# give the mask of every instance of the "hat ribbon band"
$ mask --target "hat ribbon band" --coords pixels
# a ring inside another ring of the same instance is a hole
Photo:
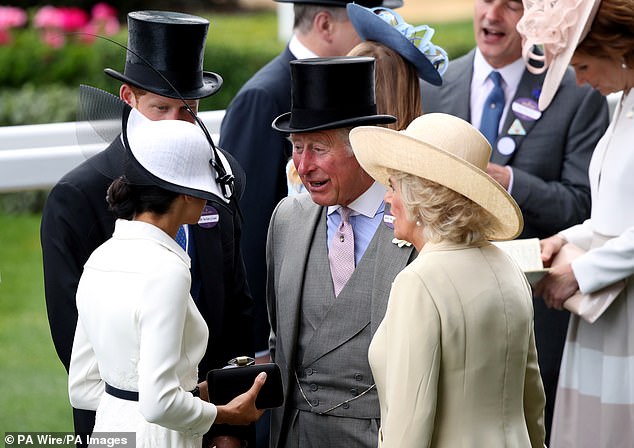
[[[372,104],[364,107],[356,107],[353,109],[341,108],[321,109],[317,110],[313,109],[292,108],[290,123],[290,127],[300,129],[313,127],[335,122],[362,117],[376,115],[376,105]]]
[[[408,40],[422,53],[423,53],[441,75],[444,74],[448,66],[448,56],[444,49],[432,43],[432,39],[435,33],[434,28],[424,25],[414,26],[408,23],[396,12],[390,9],[382,7],[378,7],[370,9],[381,19],[392,26]]]
[[[126,63],[124,75],[140,83],[153,86],[165,92],[174,93],[172,88],[166,83],[164,78],[162,77],[151,68],[143,64]],[[203,86],[203,82],[202,71],[196,71],[190,72],[167,70],[158,70],[163,76],[169,80],[178,92],[198,89]]]

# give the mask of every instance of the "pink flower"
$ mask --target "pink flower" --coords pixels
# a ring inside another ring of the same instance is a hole
[[[99,3],[92,8],[92,19],[90,23],[92,31],[84,30],[87,32],[91,32],[97,34],[101,33],[110,36],[115,34],[119,31],[120,27],[116,12],[114,8],[105,3]]]
[[[96,39],[95,35],[99,33],[98,32],[93,21],[84,26],[78,36],[79,41],[86,44],[92,44]]]
[[[34,25],[39,28],[57,28],[67,32],[71,32],[79,30],[88,23],[88,14],[79,8],[73,7],[62,7],[58,8],[51,6],[43,6],[36,14],[34,20]]]
[[[63,33],[57,30],[53,29],[47,29],[42,33],[42,38],[43,42],[53,48],[61,48],[65,43],[65,37]]]
[[[11,34],[8,30],[0,28],[0,45],[4,45],[9,44],[12,40]]]
[[[34,26],[38,28],[61,28],[62,24],[62,18],[60,13],[58,9],[52,6],[44,6],[37,11],[34,18]]]
[[[59,8],[61,16],[61,26],[64,31],[69,32],[77,31],[81,29],[88,23],[89,19],[88,14],[80,8],[72,7],[66,8]]]
[[[93,19],[108,19],[117,17],[117,13],[116,9],[109,5],[105,3],[101,2],[94,5],[91,12]]]
[[[120,24],[116,17],[111,17],[105,21],[103,25],[103,29],[104,33],[108,36],[110,36],[114,35],[118,33],[120,29]]]
[[[79,33],[73,38],[84,43],[92,43],[95,39],[94,35],[102,34],[111,35],[116,34],[120,28],[115,9],[105,3],[99,3],[93,7],[91,21],[85,11],[76,7],[55,7],[48,5],[39,9],[35,15],[33,23],[36,28],[42,29],[42,39],[47,45],[58,48],[64,45],[68,33]]]
[[[10,28],[23,26],[27,20],[27,15],[25,11],[21,9],[16,7],[0,6],[0,30],[6,30]]]

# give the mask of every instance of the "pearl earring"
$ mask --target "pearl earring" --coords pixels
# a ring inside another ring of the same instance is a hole
[[[415,224],[419,227],[423,225],[422,224],[421,221],[417,220]]]
[[[628,67],[626,63],[625,62],[624,60],[621,65],[621,68],[624,69],[628,69]]]

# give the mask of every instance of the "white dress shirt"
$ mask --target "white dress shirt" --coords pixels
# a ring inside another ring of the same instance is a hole
[[[348,205],[352,212],[350,218],[350,222],[353,228],[355,248],[355,265],[358,265],[362,257],[374,236],[378,227],[383,220],[385,204],[383,200],[386,190],[380,183],[374,182],[371,187],[360,196]],[[341,215],[337,212],[341,205],[328,206],[327,233],[328,248],[334,235],[341,222]]]

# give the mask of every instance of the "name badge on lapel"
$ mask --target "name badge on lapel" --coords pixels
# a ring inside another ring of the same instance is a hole
[[[212,228],[216,226],[219,221],[219,214],[217,210],[213,206],[209,205],[205,205],[201,214],[201,216],[198,222],[198,225],[204,228]]]
[[[528,98],[517,98],[512,104],[512,110],[516,116],[520,119],[524,121],[534,121],[539,119],[542,115],[538,108],[538,104],[535,100]]]

